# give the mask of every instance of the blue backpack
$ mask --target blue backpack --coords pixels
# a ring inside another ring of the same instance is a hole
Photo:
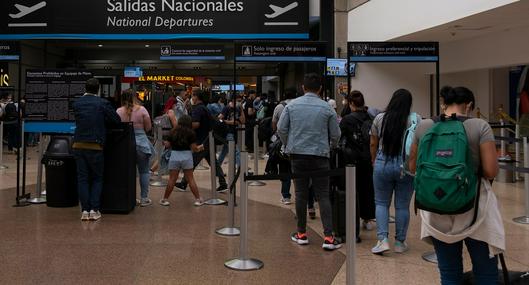
[[[419,115],[417,113],[413,112],[409,115],[408,119],[410,123],[410,125],[406,130],[403,137],[402,148],[402,157],[403,165],[401,165],[402,170],[410,175],[409,168],[409,157],[411,149],[411,145],[412,145],[419,119]]]

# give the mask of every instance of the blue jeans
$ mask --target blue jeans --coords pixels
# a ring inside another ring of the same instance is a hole
[[[77,169],[78,187],[79,197],[81,205],[82,211],[88,211],[92,210],[97,211],[100,209],[100,201],[103,183],[104,163],[104,156],[103,151],[89,150],[83,150],[77,149],[73,151],[76,162]]]
[[[228,146],[228,144],[224,144],[222,149],[219,155],[218,160],[218,162],[221,166],[224,161],[225,158],[229,151]],[[238,147],[236,145],[235,150],[235,162],[237,168],[240,164],[240,152]],[[235,137],[233,134],[229,133],[228,132],[226,139],[228,142],[231,141],[235,141]]]
[[[388,238],[389,232],[388,228],[389,218],[389,208],[391,204],[393,193],[395,193],[395,207],[396,239],[400,241],[405,241],[406,239],[410,216],[409,211],[410,202],[413,194],[412,177],[408,175],[403,175],[401,171],[402,158],[386,158],[382,153],[378,153],[376,158],[373,175],[376,211],[375,212],[377,228],[377,238],[381,240]]]
[[[149,180],[150,176],[149,171],[149,163],[151,155],[142,152],[137,150],[136,152],[137,156],[137,167],[139,175],[140,181],[140,187],[141,191],[140,196],[143,200],[144,199],[148,198],[149,188]]]
[[[433,238],[432,239],[438,261],[438,267],[440,271],[441,285],[457,285],[462,284],[463,277],[462,248],[463,240],[452,244],[448,244]],[[497,284],[498,280],[498,276],[497,257],[490,258],[489,253],[488,244],[482,241],[478,241],[467,237],[464,241],[470,255],[472,262],[472,267],[474,278],[474,284],[487,285]]]

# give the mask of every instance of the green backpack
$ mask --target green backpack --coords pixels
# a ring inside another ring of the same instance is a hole
[[[454,215],[464,213],[473,208],[475,202],[479,199],[477,186],[478,178],[474,170],[474,165],[471,152],[469,148],[465,129],[462,122],[454,114],[450,119],[443,117],[434,119],[435,124],[424,134],[419,143],[418,150],[416,175],[414,181],[414,187],[416,192],[415,201],[415,207],[424,210],[440,214]]]

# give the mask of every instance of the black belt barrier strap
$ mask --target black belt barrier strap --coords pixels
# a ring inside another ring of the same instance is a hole
[[[335,169],[323,171],[307,172],[303,173],[281,174],[259,175],[249,175],[245,176],[245,181],[254,181],[258,180],[262,181],[271,180],[283,180],[294,179],[314,177],[328,177],[345,176],[345,168],[338,168],[340,169]]]
[[[499,136],[495,136],[495,139],[498,140],[503,141],[507,141],[512,143],[516,142],[521,143],[523,143],[523,139],[521,138],[517,139],[515,138]]]
[[[500,170],[501,169],[510,170],[521,173],[529,173],[529,169],[527,168],[520,167],[516,167],[512,165],[499,165]]]
[[[497,124],[493,123],[488,124],[490,125],[492,129],[510,128],[514,129],[517,126],[513,124],[505,124],[503,125],[496,123]]]

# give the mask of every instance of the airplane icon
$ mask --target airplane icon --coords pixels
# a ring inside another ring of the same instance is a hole
[[[266,17],[270,19],[276,18],[277,17],[297,7],[298,6],[298,2],[294,2],[290,4],[283,8],[275,5],[269,5],[269,7],[275,12],[271,14],[265,14]]]
[[[9,14],[10,17],[14,19],[16,19],[21,18],[38,10],[46,6],[46,1],[43,1],[33,6],[29,7],[20,4],[16,4],[14,5],[19,11],[19,13],[15,14]]]

